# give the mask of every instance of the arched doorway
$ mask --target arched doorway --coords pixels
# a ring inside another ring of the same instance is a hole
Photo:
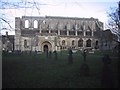
[[[44,45],[43,50],[45,51],[43,52],[48,52],[48,45]]]
[[[41,47],[43,52],[47,51],[47,52],[51,50],[52,50],[52,46],[50,42],[48,41],[46,41],[42,43],[41,46],[43,47]]]

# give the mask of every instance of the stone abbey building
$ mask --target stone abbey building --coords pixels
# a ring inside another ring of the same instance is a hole
[[[15,50],[28,51],[40,51],[44,52],[45,50],[52,51],[56,50],[57,51],[66,50],[69,48],[82,50],[83,49],[99,49],[100,43],[101,31],[103,31],[103,23],[98,20],[99,19],[92,18],[88,18],[66,17],[46,16],[44,17],[22,16],[22,18],[18,17],[15,18],[15,27],[14,48]]]

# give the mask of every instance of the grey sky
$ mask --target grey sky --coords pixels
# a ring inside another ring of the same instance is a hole
[[[51,16],[55,16],[72,17],[78,17],[91,18],[89,17],[97,18],[104,23],[104,29],[106,29],[107,19],[108,21],[107,13],[110,9],[110,7],[117,7],[117,2],[120,0],[83,0],[85,1],[77,0],[5,0],[2,2],[10,2],[12,3],[24,1],[26,4],[22,5],[27,7],[31,5],[32,6],[32,5],[31,4],[27,4],[27,2],[37,2],[39,3],[35,3],[37,4],[33,6],[33,8],[19,8],[13,9],[11,5],[5,6],[9,8],[7,9],[0,9],[0,12],[2,12],[0,16],[3,17],[8,20],[13,28],[14,28],[14,18],[16,17],[20,17],[24,15],[35,16],[46,16],[44,15]],[[10,27],[2,22],[2,24],[1,28],[5,27],[8,28]],[[4,6],[0,4],[1,7],[5,7]],[[39,8],[40,9],[36,9],[36,6]],[[2,32],[4,31],[1,32],[3,33],[6,31]],[[14,30],[13,33],[14,35]]]

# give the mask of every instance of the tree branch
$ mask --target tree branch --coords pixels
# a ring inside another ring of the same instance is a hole
[[[8,24],[11,29],[13,29],[9,22],[2,18],[0,18],[1,20]]]

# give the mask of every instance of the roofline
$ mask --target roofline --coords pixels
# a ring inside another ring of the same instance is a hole
[[[22,16],[22,18],[51,18],[64,19],[78,19],[82,20],[80,19],[85,20],[99,20],[97,19],[92,17],[90,18],[86,18],[82,17],[84,18],[78,17],[71,17],[59,16]]]

